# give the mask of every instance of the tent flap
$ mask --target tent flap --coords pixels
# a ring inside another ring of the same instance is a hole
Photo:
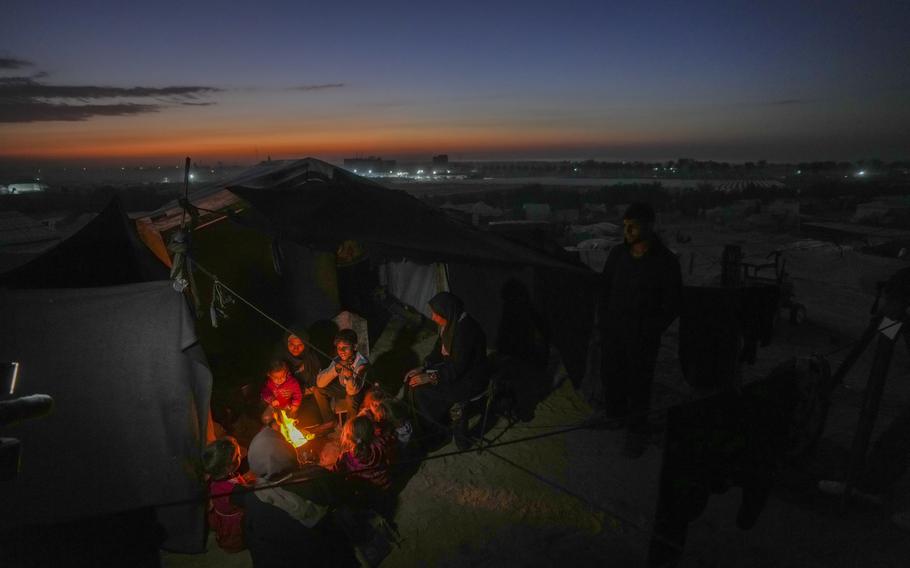
[[[33,524],[54,524],[83,517],[107,515],[205,495],[200,462],[211,389],[211,376],[205,364],[183,351],[195,343],[195,334],[184,298],[173,290],[167,280],[126,286],[62,290],[17,290],[0,292],[0,359],[21,361],[20,394],[43,393],[53,396],[55,403],[53,414],[6,429],[7,433],[20,439],[23,447],[22,471],[14,482],[0,485],[0,500],[4,505],[0,529]],[[166,512],[169,549],[200,552],[206,539],[202,504],[192,511]]]

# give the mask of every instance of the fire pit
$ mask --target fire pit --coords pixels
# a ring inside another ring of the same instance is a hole
[[[290,444],[296,449],[302,447],[316,436],[304,430],[297,429],[297,420],[288,416],[282,409],[277,417],[281,433]]]

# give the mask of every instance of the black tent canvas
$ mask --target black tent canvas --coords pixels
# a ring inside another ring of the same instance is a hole
[[[198,348],[193,322],[183,296],[173,290],[170,281],[153,279],[167,272],[138,239],[116,200],[85,228],[50,251],[0,279],[0,359],[20,361],[19,394],[44,393],[53,396],[56,406],[50,415],[3,429],[5,434],[19,438],[23,446],[21,471],[16,480],[0,486],[0,529],[46,525],[102,517],[186,499],[198,499],[191,506],[158,508],[158,517],[166,531],[165,547],[188,552],[203,550],[204,543],[204,489],[199,457],[205,442],[212,377]]]
[[[340,243],[351,240],[360,242],[373,264],[404,259],[422,263],[446,263],[449,268],[451,290],[462,296],[468,310],[478,317],[492,345],[495,339],[501,310],[501,284],[512,276],[526,283],[539,310],[551,321],[554,341],[572,377],[579,381],[584,372],[587,341],[592,327],[596,277],[587,267],[560,259],[453,219],[405,192],[393,190],[310,157],[304,160],[262,163],[234,179],[191,191],[187,200],[201,211],[200,226],[231,223],[254,228],[278,244],[290,242],[315,254],[333,254]],[[176,201],[137,221],[147,236],[151,227],[164,237],[183,220],[183,210]],[[314,321],[303,308],[284,315],[286,321]],[[219,243],[224,256],[232,255],[236,244],[223,239]],[[209,256],[198,259],[206,265],[218,262],[209,247]],[[223,270],[237,270],[226,262]],[[161,247],[161,241],[149,245]],[[263,302],[272,298],[263,294]]]

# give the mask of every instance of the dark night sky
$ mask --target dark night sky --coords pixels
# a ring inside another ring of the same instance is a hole
[[[533,158],[670,159],[682,156],[723,160],[900,159],[910,158],[910,2],[671,2],[618,5],[602,1],[557,2],[343,3],[193,1],[177,3],[5,0],[0,19],[0,158],[128,161],[170,159],[189,154],[205,159],[252,161],[258,154],[279,157],[313,155],[332,160],[357,153],[404,157],[447,152],[456,159]]]

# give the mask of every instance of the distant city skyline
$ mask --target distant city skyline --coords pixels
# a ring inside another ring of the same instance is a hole
[[[310,6],[282,1],[259,5],[208,1],[154,4],[7,0],[0,25],[0,160],[7,162],[170,163],[189,155],[199,162],[251,163],[260,160],[312,156],[335,162],[357,154],[409,160],[445,153],[453,160],[674,160],[681,157],[723,161],[902,160],[910,158],[910,46],[905,27],[910,18],[910,4],[894,2],[663,2],[618,6],[603,2],[462,2],[436,6],[436,11],[402,2]]]

